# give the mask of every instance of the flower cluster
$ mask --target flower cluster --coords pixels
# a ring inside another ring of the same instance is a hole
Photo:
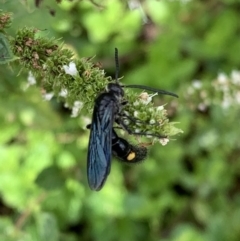
[[[216,79],[210,82],[202,82],[198,80],[193,81],[191,86],[188,87],[185,96],[187,102],[191,109],[196,109],[202,112],[206,112],[211,105],[215,105],[220,106],[223,110],[227,110],[231,108],[231,107],[235,107],[240,105],[240,71],[233,70],[229,76],[223,73],[219,73]]]
[[[214,82],[213,85],[215,89],[218,93],[221,93],[222,97],[220,101],[221,102],[221,106],[223,109],[227,109],[233,106],[240,105],[240,71],[235,70],[234,69],[229,77],[225,74],[224,73],[220,73],[217,78]]]
[[[167,111],[164,107],[165,105],[156,106],[153,102],[153,97],[157,95],[157,93],[151,94],[146,93],[148,92],[143,92],[139,95],[133,92],[125,91],[128,98],[128,105],[124,106],[123,110],[125,121],[124,123],[131,129],[133,133],[139,134],[143,133],[147,138],[151,138],[153,143],[159,141],[162,145],[166,145],[168,141],[167,141],[169,137],[176,135],[183,132],[183,131],[175,126],[176,123],[169,122],[167,115]]]
[[[71,117],[77,117],[84,114],[84,112],[88,114],[92,112],[96,97],[105,90],[109,82],[115,82],[111,78],[105,76],[105,72],[92,62],[92,59],[83,58],[79,59],[73,57],[73,53],[55,40],[36,36],[38,30],[24,28],[19,30],[15,38],[12,42],[12,48],[14,53],[23,67],[29,71],[28,82],[27,86],[35,84],[41,87],[45,101],[55,97],[64,103],[64,106],[72,109]],[[132,91],[125,90],[124,100],[127,104],[123,106],[122,112],[119,114],[124,114],[123,120],[132,134],[140,135],[142,134],[152,139],[152,142],[159,141],[163,145],[167,143],[169,137],[183,132],[175,127],[175,123],[169,122],[164,105],[160,106],[155,106],[152,100],[156,93],[150,94],[144,92],[139,95]]]
[[[12,22],[12,14],[8,12],[3,12],[0,8],[0,31],[4,31],[3,30],[10,27]]]

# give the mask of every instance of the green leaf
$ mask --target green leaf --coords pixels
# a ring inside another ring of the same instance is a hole
[[[0,64],[5,64],[11,61],[15,60],[15,59],[10,48],[10,46],[6,37],[4,34],[0,33]]]
[[[52,190],[59,189],[63,187],[65,183],[65,180],[62,174],[62,173],[61,169],[55,166],[50,166],[43,170],[38,176],[35,181],[36,184],[43,188],[47,190]]]
[[[58,241],[59,239],[58,226],[56,220],[56,219],[52,214],[48,213],[41,213],[37,218],[37,223],[40,240],[45,240]]]

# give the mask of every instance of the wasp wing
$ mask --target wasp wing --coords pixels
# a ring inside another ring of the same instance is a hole
[[[108,102],[101,101],[105,104],[103,109],[100,102],[95,107],[93,113],[88,149],[87,166],[87,171],[88,181],[89,185],[92,190],[97,190],[97,191],[101,189],[110,171],[111,166],[112,148],[112,130],[114,118],[114,104],[112,101]]]

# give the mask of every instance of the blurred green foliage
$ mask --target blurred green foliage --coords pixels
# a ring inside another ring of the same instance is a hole
[[[26,26],[40,29],[39,35],[59,38],[72,48],[79,57],[96,56],[93,61],[100,62],[109,73],[114,73],[113,48],[118,47],[121,52],[121,74],[125,76],[123,83],[143,84],[175,91],[181,98],[170,101],[167,106],[171,120],[177,121],[184,134],[164,147],[156,145],[150,149],[149,157],[142,165],[125,166],[113,161],[111,173],[104,188],[99,192],[90,192],[86,180],[86,152],[89,133],[82,128],[90,122],[85,115],[80,118],[70,118],[71,112],[55,100],[43,101],[41,90],[35,86],[26,87],[28,74],[14,62],[0,66],[0,127],[0,240],[9,241],[17,240],[32,241],[54,240],[65,241],[92,240],[110,241],[114,240],[185,241],[240,241],[240,220],[240,146],[239,142],[240,130],[238,124],[240,97],[240,74],[238,70],[240,61],[240,29],[239,14],[240,4],[238,0],[180,1],[155,0],[142,1],[141,7],[134,10],[129,9],[130,1],[109,0],[92,2],[62,0],[60,4],[53,0],[43,0],[37,9],[34,1],[0,0],[2,11],[13,12],[12,26],[3,31],[14,36],[19,28]],[[160,105],[162,101],[156,97],[155,102]]]

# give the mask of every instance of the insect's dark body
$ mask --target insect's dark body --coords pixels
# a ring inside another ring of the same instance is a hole
[[[145,159],[147,155],[147,148],[143,146],[133,145],[131,144],[126,140],[118,136],[114,129],[112,131],[112,151],[114,156],[121,161],[125,163],[131,163],[129,164],[136,163],[137,163]]]
[[[110,172],[112,154],[117,157],[120,161],[128,163],[136,163],[142,161],[147,155],[147,148],[143,146],[135,146],[131,144],[126,140],[118,136],[113,127],[113,124],[116,123],[130,134],[146,135],[146,133],[135,133],[125,125],[122,118],[124,117],[121,111],[123,106],[127,103],[124,99],[124,94],[123,87],[145,89],[156,92],[160,94],[171,95],[177,97],[177,95],[167,91],[154,89],[150,87],[135,85],[121,86],[118,82],[118,69],[119,69],[117,53],[117,49],[115,49],[115,57],[117,70],[116,73],[116,83],[109,83],[106,92],[102,93],[96,98],[93,111],[92,122],[90,126],[90,135],[88,148],[87,167],[87,175],[90,188],[97,191],[102,188],[107,177]],[[159,136],[157,137],[161,138],[163,137]]]
[[[100,190],[104,183],[106,178],[110,171],[112,154],[112,134],[113,124],[117,117],[120,112],[121,106],[121,102],[124,95],[123,90],[119,84],[111,83],[108,86],[108,91],[101,94],[96,98],[93,113],[90,135],[88,150],[88,157],[87,168],[88,182],[91,189],[96,190]]]

